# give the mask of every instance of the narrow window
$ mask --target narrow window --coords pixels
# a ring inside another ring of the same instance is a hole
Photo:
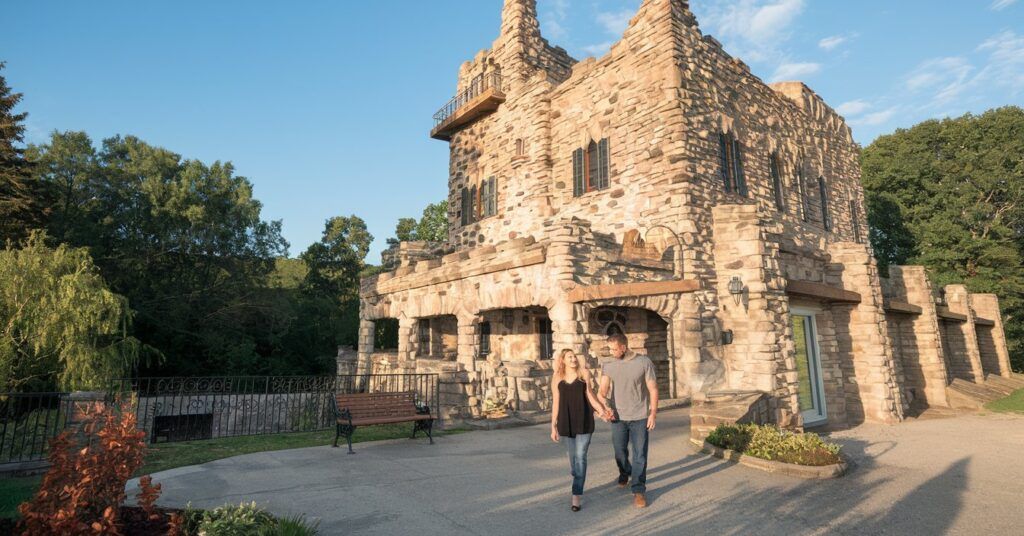
[[[479,358],[486,358],[491,352],[491,326],[490,322],[483,322],[480,324],[479,339]]]
[[[828,205],[828,193],[824,177],[818,177],[818,183],[820,195],[822,223],[825,231],[831,231],[832,225]]]
[[[609,187],[609,160],[608,139],[604,137],[598,144],[598,156],[599,160],[598,169],[598,189],[605,189]]]
[[[776,153],[772,153],[769,160],[774,200],[777,211],[784,212],[785,208],[784,203],[779,166],[778,157]]]
[[[858,205],[855,198],[851,198],[849,203],[850,207],[851,220],[854,234],[855,242],[861,243],[862,239],[859,216]]]
[[[600,161],[599,148],[597,142],[591,141],[587,149],[587,192],[600,189],[600,185],[599,181],[600,175]]]
[[[429,319],[422,319],[418,321],[418,356],[430,356],[431,332]]]
[[[475,222],[479,220],[479,210],[480,206],[479,191],[478,187],[475,184],[470,191],[471,206],[470,215],[470,222]]]
[[[520,138],[516,140],[515,153],[516,156],[525,156],[525,143],[523,139]]]
[[[470,195],[470,191],[465,186],[461,190],[461,212],[460,217],[461,225],[466,227],[470,222],[470,215],[472,209]]]
[[[496,215],[496,199],[497,195],[496,190],[496,178],[492,176],[485,181],[483,185],[484,189],[483,202],[483,216],[488,217]]]
[[[807,195],[805,181],[802,166],[797,169],[796,179],[798,194],[800,200],[801,214],[802,221],[808,221],[809,207],[809,200]]]
[[[553,343],[553,333],[552,324],[549,318],[542,318],[538,320],[539,345],[540,359],[548,359],[552,358],[554,354]]]
[[[731,134],[719,133],[720,156],[721,160],[720,167],[723,182],[724,192],[729,193],[734,192],[745,197],[747,196],[747,189],[743,164],[742,161],[742,146]]]
[[[577,197],[581,196],[585,193],[584,172],[584,153],[582,149],[578,149],[573,152],[573,186],[574,196]]]

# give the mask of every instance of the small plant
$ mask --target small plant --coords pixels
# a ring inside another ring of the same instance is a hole
[[[275,526],[276,522],[272,516],[253,502],[236,505],[225,505],[203,513],[198,529],[199,536],[248,536],[259,533],[263,529]]]
[[[271,527],[264,527],[259,533],[260,536],[314,536],[319,534],[319,521],[309,524],[302,515],[277,519],[276,525]]]
[[[739,424],[737,425],[720,425],[708,435],[707,441],[713,445],[763,459],[808,466],[820,466],[841,463],[840,453],[841,445],[825,441],[815,433],[795,433],[770,425]]]

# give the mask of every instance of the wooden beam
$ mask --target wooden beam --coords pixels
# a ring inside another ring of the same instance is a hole
[[[700,282],[696,280],[674,280],[669,281],[630,283],[593,285],[576,287],[569,294],[569,302],[578,303],[626,297],[638,297],[654,295],[683,293],[696,291],[700,289]]]
[[[861,303],[861,297],[859,293],[847,290],[842,288],[814,282],[794,280],[787,280],[787,286],[786,290],[788,294],[813,298],[835,303]]]
[[[953,312],[949,310],[947,306],[937,306],[936,309],[937,316],[942,319],[960,322],[966,322],[968,319],[967,315],[962,314]]]
[[[897,300],[885,299],[884,302],[884,308],[886,312],[900,313],[916,315],[919,315],[923,313],[923,308],[919,306],[911,304],[907,302]]]

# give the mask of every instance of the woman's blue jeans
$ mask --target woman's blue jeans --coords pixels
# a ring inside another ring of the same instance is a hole
[[[562,437],[561,440],[566,446],[570,464],[571,474],[573,478],[572,487],[572,495],[582,495],[583,493],[587,469],[587,454],[591,440],[593,434],[577,434],[574,438],[568,437]]]

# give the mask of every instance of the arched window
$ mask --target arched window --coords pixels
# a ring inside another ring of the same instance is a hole
[[[772,153],[769,160],[774,200],[776,209],[780,212],[784,212],[785,208],[781,180],[778,157],[777,153]]]
[[[485,218],[496,215],[497,199],[497,187],[496,178],[492,176],[484,181],[481,185],[481,216]]]
[[[516,139],[515,146],[515,156],[525,156],[525,144],[524,139],[520,138]]]
[[[585,150],[581,148],[573,151],[573,182],[574,196],[580,196],[588,192],[609,188],[609,152],[608,139],[604,138],[599,141],[591,141]]]
[[[730,193],[734,192],[743,197],[747,197],[747,186],[745,181],[744,168],[742,160],[742,146],[731,134],[719,133],[720,149],[720,170],[725,192]]]

